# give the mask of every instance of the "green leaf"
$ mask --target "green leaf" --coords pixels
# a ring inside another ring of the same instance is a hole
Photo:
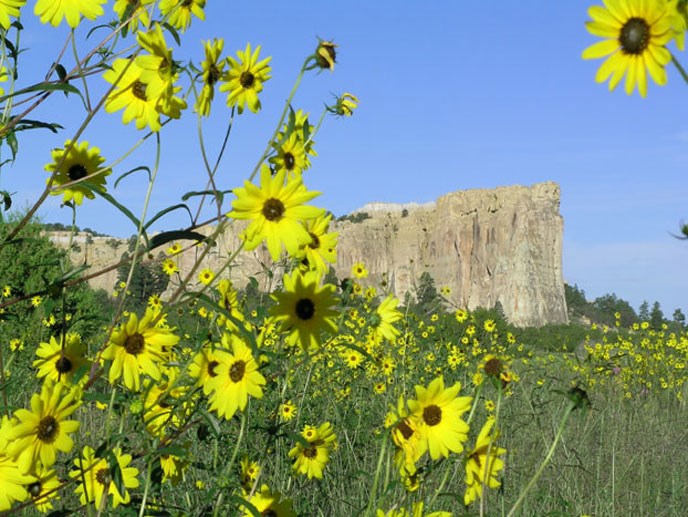
[[[41,128],[47,129],[54,133],[58,133],[58,129],[65,129],[60,124],[54,123],[50,123],[29,119],[23,119],[18,122],[13,131],[22,131],[30,129]]]
[[[8,211],[11,208],[12,204],[12,199],[10,194],[6,191],[0,191],[1,196],[2,195],[4,207],[4,211]]]
[[[132,221],[138,231],[141,226],[141,224],[137,217],[127,208],[118,202],[114,197],[98,188],[85,182],[81,184],[82,188],[85,188],[98,195],[110,203]],[[143,228],[142,233],[145,241],[148,242],[148,238]]]
[[[15,92],[7,96],[3,97],[4,98],[15,95],[33,92],[62,91],[66,93],[74,93],[83,98],[79,89],[68,83],[48,83],[45,82],[36,84]]]
[[[59,78],[61,82],[66,82],[67,72],[63,65],[59,64],[55,64],[55,70],[57,73]]]
[[[116,180],[114,184],[114,188],[117,188],[119,182],[129,175],[133,173],[141,170],[145,170],[148,174],[149,183],[151,180],[151,172],[149,167],[145,166],[140,166],[132,169],[124,173]]]
[[[180,37],[176,29],[168,23],[166,22],[162,24],[164,28],[168,30],[169,34],[170,33],[177,44],[177,46],[181,46],[181,42]]]
[[[9,146],[12,153],[12,164],[15,160],[18,150],[18,142],[15,131],[13,129],[5,138]]]
[[[181,208],[185,209],[189,215],[191,221],[193,221],[193,216],[187,205],[183,204],[177,204],[172,206],[171,206],[164,209],[155,214],[144,226],[145,229],[147,229],[156,221],[168,213]]]
[[[203,241],[208,237],[197,232],[182,230],[170,231],[154,235],[150,240],[148,250],[150,251],[167,243],[172,241],[183,240],[194,240],[199,242]]]
[[[135,2],[129,2],[120,20],[120,24],[121,23],[131,18],[136,8],[140,6]],[[128,35],[129,23],[127,23],[123,28],[121,32],[122,37],[124,38]]]
[[[84,264],[76,267],[68,271],[59,277],[55,282],[61,282],[63,283],[69,280],[78,276],[84,271],[90,268],[90,265]]]
[[[110,477],[115,486],[120,494],[124,494],[126,492],[126,488],[124,482],[120,465],[114,452],[112,449],[108,449],[105,455],[108,462],[109,466]]]
[[[188,455],[188,451],[186,448],[179,446],[168,446],[155,451],[155,455],[159,457],[164,456],[174,456],[180,458],[184,458]]]
[[[192,197],[196,196],[200,196],[209,195],[217,198],[221,204],[223,203],[224,195],[229,193],[233,193],[231,189],[222,191],[213,190],[193,191],[185,193],[182,197],[182,201],[186,201]]]
[[[209,425],[215,437],[219,437],[221,433],[220,425],[218,419],[213,415],[209,413],[204,409],[200,408],[198,412],[206,421]]]
[[[234,502],[237,506],[241,506],[244,510],[248,510],[254,517],[261,517],[262,514],[258,510],[253,504],[249,502],[245,499],[237,495],[231,495],[228,497],[229,502]]]

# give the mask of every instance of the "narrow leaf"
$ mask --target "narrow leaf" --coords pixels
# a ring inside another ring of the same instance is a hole
[[[117,188],[119,182],[129,175],[133,173],[141,170],[145,170],[147,172],[148,176],[149,182],[151,181],[151,172],[148,166],[140,166],[132,169],[124,173],[116,180],[114,184],[114,188]]]
[[[168,213],[181,208],[185,209],[189,215],[191,221],[193,221],[193,216],[187,205],[183,204],[177,204],[172,206],[171,206],[164,209],[155,214],[144,226],[145,229],[147,229],[156,221]]]
[[[181,230],[176,231],[169,231],[154,235],[150,240],[148,250],[151,251],[156,248],[173,241],[184,240],[194,240],[199,242],[203,241],[208,237],[197,232]]]

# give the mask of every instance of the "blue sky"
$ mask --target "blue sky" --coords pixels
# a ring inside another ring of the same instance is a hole
[[[262,113],[239,116],[218,179],[222,189],[241,185],[267,141],[301,63],[321,38],[334,40],[339,46],[335,73],[308,74],[293,104],[317,117],[332,95],[349,91],[361,98],[360,109],[348,120],[327,119],[315,142],[318,155],[306,177],[307,187],[324,192],[317,203],[341,216],[371,201],[427,202],[454,190],[555,181],[562,186],[561,212],[564,218],[564,279],[584,289],[589,299],[612,291],[637,307],[643,300],[660,301],[667,317],[679,306],[688,314],[688,244],[672,238],[682,218],[688,220],[688,126],[686,115],[688,89],[674,69],[670,69],[668,86],[650,85],[647,100],[593,82],[599,63],[581,60],[582,49],[598,40],[585,30],[588,2],[356,2],[230,2],[208,0],[206,23],[195,22],[174,54],[177,60],[202,60],[201,39],[225,37],[225,52],[233,55],[248,42],[262,45],[263,55],[272,57],[273,78],[264,85]],[[77,98],[57,96],[32,117],[62,122],[66,129],[57,135],[36,132],[20,135],[20,156],[13,167],[2,167],[0,188],[15,192],[15,206],[24,206],[36,199],[44,183],[50,148],[62,145],[84,118]],[[189,111],[162,134],[163,158],[151,208],[153,212],[178,201],[185,192],[204,187],[194,115]],[[67,32],[64,26],[52,31],[38,25],[28,5],[22,19],[27,29],[21,39],[27,48],[20,85],[40,80]],[[142,136],[134,127],[118,124],[120,114],[100,114],[84,136],[111,162]],[[129,236],[136,230],[99,200],[78,208],[77,225],[119,236]],[[204,130],[210,150],[218,147],[228,117],[221,93]],[[143,178],[125,179],[113,194],[138,211],[146,189]],[[45,221],[69,222],[71,215],[54,197],[38,211]],[[146,144],[115,171],[115,176],[140,164],[152,165],[154,146]],[[181,212],[164,220],[160,228],[175,229],[186,224]]]

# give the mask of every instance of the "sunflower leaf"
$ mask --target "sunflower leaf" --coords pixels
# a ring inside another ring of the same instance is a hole
[[[206,239],[206,236],[197,232],[181,230],[177,231],[169,231],[154,235],[150,240],[148,250],[150,251],[169,242],[177,240],[194,240],[200,242]]]

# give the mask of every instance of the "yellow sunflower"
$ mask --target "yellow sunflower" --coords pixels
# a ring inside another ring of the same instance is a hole
[[[42,513],[46,513],[53,508],[52,499],[60,499],[58,490],[61,484],[56,471],[42,466],[40,466],[35,472],[36,481],[30,483],[27,487],[28,492],[37,510]]]
[[[12,20],[10,20],[10,16],[15,18],[19,17],[20,9],[26,2],[26,0],[0,0],[0,26],[6,30],[10,27]]]
[[[293,505],[291,499],[282,499],[280,492],[272,492],[267,485],[262,485],[260,489],[255,491],[254,495],[245,494],[246,500],[261,516],[282,517],[295,517],[296,513],[293,510]],[[244,506],[242,506],[243,512],[241,517],[249,517],[256,514]]]
[[[90,362],[85,357],[86,351],[86,347],[77,333],[69,333],[58,341],[54,336],[50,338],[50,342],[42,342],[36,351],[36,354],[39,358],[32,363],[33,368],[38,368],[37,376],[39,379],[44,378],[53,382],[63,382],[67,384],[72,384],[75,374],[79,369],[83,369],[88,366]]]
[[[129,466],[133,457],[129,454],[123,454],[120,448],[113,449],[113,453],[117,461],[121,480],[121,484],[125,489],[124,494],[119,491],[116,484],[111,477],[112,467],[105,458],[95,456],[95,452],[90,446],[85,446],[81,457],[74,459],[75,470],[70,470],[70,476],[78,482],[76,492],[80,497],[81,504],[95,503],[95,508],[101,508],[101,503],[103,496],[107,497],[112,494],[112,505],[114,509],[121,504],[128,504],[131,499],[129,493],[126,489],[139,487],[137,476],[139,472],[137,468]]]
[[[277,322],[281,322],[281,331],[288,332],[287,343],[293,345],[298,343],[304,349],[314,348],[320,345],[322,331],[336,333],[338,328],[334,320],[339,313],[333,308],[336,302],[334,295],[334,286],[330,284],[320,285],[320,278],[316,271],[309,271],[305,273],[297,270],[283,276],[284,289],[271,296],[278,303],[270,309]]]
[[[237,322],[243,322],[245,318],[241,311],[238,298],[238,294],[231,281],[227,279],[221,279],[217,285],[217,290],[219,294],[218,305],[229,313],[229,318],[222,314],[218,319],[218,325],[224,325],[229,331],[238,331]]]
[[[227,59],[220,59],[224,44],[224,39],[216,39],[204,42],[205,54],[205,59],[202,63],[202,73],[203,87],[196,101],[195,110],[202,116],[209,116],[211,103],[214,99],[215,85],[225,75],[224,68],[227,63]]]
[[[106,160],[100,155],[100,149],[96,147],[90,147],[87,141],[72,144],[72,140],[67,140],[63,148],[54,149],[51,153],[53,161],[45,166],[45,170],[53,174],[46,182],[51,183],[55,188],[51,191],[51,195],[63,195],[63,202],[73,201],[77,206],[82,204],[84,196],[90,199],[94,199],[95,195],[86,185],[101,191],[105,190],[105,177],[111,173],[111,168],[101,168],[101,164]]]
[[[308,270],[316,270],[321,277],[327,273],[330,264],[336,263],[337,257],[337,248],[338,232],[328,232],[330,222],[333,216],[329,213],[307,221],[304,224],[305,228],[311,237],[311,241],[303,246],[300,253],[301,266]]]
[[[103,8],[100,6],[108,0],[37,0],[34,9],[34,14],[40,17],[41,23],[49,23],[56,27],[65,19],[70,27],[75,28],[79,25],[82,14],[86,19],[93,20],[104,14]]]
[[[215,376],[208,378],[207,383],[211,391],[209,399],[209,408],[228,420],[238,411],[243,411],[248,403],[248,397],[263,398],[263,387],[267,382],[258,370],[259,366],[246,343],[235,335],[224,334],[223,339],[231,341],[232,347],[232,352],[220,349],[215,349],[214,356],[218,363],[214,370]]]
[[[506,449],[499,447],[494,443],[499,436],[498,432],[490,433],[495,422],[493,418],[488,418],[481,430],[476,440],[475,446],[468,454],[468,459],[465,466],[466,478],[466,490],[464,496],[464,504],[467,506],[477,498],[483,498],[483,485],[492,488],[497,488],[501,485],[497,478],[498,472],[504,468],[504,461],[499,457],[506,454]]]
[[[297,442],[294,448],[291,449],[288,454],[294,461],[292,468],[298,473],[305,475],[310,479],[315,478],[322,479],[324,469],[329,459],[330,450],[336,445],[336,436],[329,422],[326,422],[316,429],[312,426],[306,426],[302,432],[304,439],[308,442],[308,446],[304,446],[301,442]]]
[[[31,399],[31,410],[19,409],[13,414],[17,422],[8,429],[5,436],[8,442],[6,454],[16,460],[22,472],[27,473],[35,469],[39,461],[44,467],[48,468],[54,464],[58,452],[69,452],[73,447],[73,441],[69,435],[77,431],[80,425],[78,421],[66,419],[82,405],[78,397],[78,392],[67,388],[62,383],[56,384],[45,382],[40,394],[34,394]]]
[[[168,20],[171,25],[177,29],[183,32],[191,25],[192,15],[203,21],[205,18],[204,8],[207,0],[161,0],[159,6],[162,16],[169,16]]]
[[[274,165],[275,169],[279,171],[285,171],[289,177],[300,176],[304,170],[308,168],[308,164],[306,155],[306,151],[302,140],[296,132],[292,132],[290,136],[280,145],[273,144],[276,149],[276,155],[269,159],[270,163]]]
[[[244,51],[237,51],[238,60],[228,57],[230,67],[228,72],[223,77],[224,84],[220,86],[220,91],[229,93],[226,105],[230,107],[237,106],[240,115],[247,106],[254,114],[260,110],[261,104],[258,95],[263,89],[263,83],[271,78],[269,64],[271,57],[258,61],[260,45],[252,53],[250,42]]]
[[[469,426],[461,419],[461,415],[470,409],[472,397],[459,397],[460,386],[458,382],[451,387],[445,389],[443,377],[439,376],[431,382],[427,388],[415,385],[417,399],[408,401],[408,407],[415,421],[425,447],[433,460],[449,456],[450,452],[460,453],[467,438]]]
[[[595,79],[598,83],[609,79],[609,90],[613,90],[626,75],[625,92],[630,95],[636,87],[643,98],[647,93],[647,73],[659,85],[665,85],[667,80],[665,68],[672,56],[666,46],[677,34],[674,28],[679,25],[678,14],[675,1],[657,0],[604,0],[605,7],[592,5],[587,12],[593,20],[586,23],[587,30],[594,35],[605,39],[587,48],[582,55],[583,59],[594,59],[607,57],[598,70]]]
[[[130,30],[135,31],[138,29],[139,23],[144,27],[148,27],[150,24],[150,9],[148,6],[154,2],[154,0],[139,0],[137,4],[129,14],[130,20],[128,25]],[[131,0],[115,0],[113,7],[114,12],[118,15],[120,22],[127,21],[123,18],[126,12],[134,2]]]
[[[279,412],[280,416],[283,421],[289,421],[293,419],[296,415],[297,411],[297,406],[290,400],[288,400],[281,404],[280,405]]]
[[[105,105],[105,109],[109,114],[124,109],[122,117],[123,124],[128,124],[134,119],[137,129],[142,129],[147,126],[155,132],[160,130],[160,114],[157,109],[159,98],[153,96],[146,83],[142,79],[143,70],[136,62],[129,59],[118,58],[112,63],[112,67],[103,74],[104,79],[115,86],[108,96]]]
[[[105,359],[112,360],[109,373],[109,379],[112,384],[118,379],[123,378],[125,386],[130,390],[139,391],[141,374],[145,374],[156,380],[160,380],[161,374],[161,366],[169,357],[170,349],[181,339],[172,333],[170,329],[157,325],[153,321],[157,315],[149,307],[140,321],[135,313],[131,313],[128,321],[113,332],[108,345],[101,356]]]
[[[260,176],[260,188],[246,180],[244,187],[235,188],[233,192],[238,198],[231,203],[233,210],[226,215],[235,219],[249,219],[251,223],[243,234],[246,250],[253,250],[265,240],[272,260],[278,260],[283,244],[289,254],[296,256],[300,248],[311,241],[311,237],[300,222],[317,218],[325,212],[321,209],[303,204],[321,193],[307,190],[299,178],[291,178],[286,180],[284,171],[276,173],[273,177],[268,165],[263,164]]]
[[[363,262],[357,262],[352,265],[351,271],[353,276],[358,279],[368,278],[367,277],[369,273]]]
[[[388,295],[380,304],[373,315],[372,328],[372,333],[376,342],[380,342],[383,338],[390,342],[395,341],[400,332],[393,324],[402,319],[403,315],[397,308],[399,300],[392,295]]]
[[[333,72],[336,61],[336,53],[335,49],[337,45],[330,41],[320,40],[315,55],[316,65],[322,69],[327,69]]]
[[[9,510],[15,502],[24,502],[29,496],[27,489],[27,485],[36,481],[35,476],[28,474],[22,473],[16,462],[3,454],[0,454],[0,486],[2,486],[0,493],[0,511]]]

